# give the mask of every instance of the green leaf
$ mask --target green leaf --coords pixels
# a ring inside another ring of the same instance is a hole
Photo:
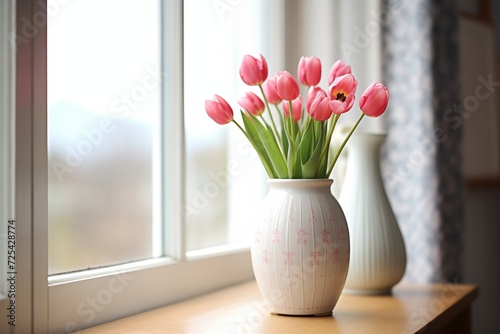
[[[279,119],[281,127],[280,132],[281,130],[281,140],[283,151],[284,153],[288,152],[288,148],[289,142],[288,137],[286,131],[286,124],[284,120],[284,115],[282,111],[275,105]]]
[[[328,136],[327,137],[323,139],[321,153],[319,159],[320,159],[316,175],[317,178],[321,178],[325,179],[329,177],[329,175],[327,175],[327,171],[329,154],[329,147],[330,142]],[[323,133],[327,133],[328,131],[328,126],[327,122],[323,122],[324,124]],[[325,146],[327,146],[328,148],[325,153]]]
[[[270,157],[268,155],[264,145],[261,140],[255,125],[256,123],[261,124],[257,119],[251,119],[245,114],[242,111],[241,114],[246,132],[247,133],[247,137],[250,142],[255,149],[265,168],[270,178],[276,178],[278,173],[273,169]]]
[[[298,150],[300,161],[306,161],[308,160],[312,150],[313,146],[314,134],[314,130],[312,124],[313,123],[307,123],[304,128],[301,135],[297,136],[299,140]]]
[[[276,176],[281,179],[288,178],[288,172],[287,165],[284,159],[284,156],[271,129],[272,128],[267,128],[263,125],[251,114],[248,115],[252,120],[252,122],[247,122],[252,124],[260,140],[261,145],[259,148],[266,152],[266,156],[268,157]]]
[[[318,173],[318,167],[320,164],[321,153],[324,141],[324,127],[322,122],[314,122],[311,132],[309,130],[311,139],[305,144],[309,146],[306,155],[301,156],[301,167],[303,178],[316,178]]]
[[[295,147],[295,142],[291,140],[288,151],[287,158],[288,178],[301,178],[300,173],[300,169],[297,168],[297,151]]]
[[[284,153],[285,152],[289,152],[289,142],[288,137],[286,133],[285,127],[282,127],[281,130],[281,139]]]

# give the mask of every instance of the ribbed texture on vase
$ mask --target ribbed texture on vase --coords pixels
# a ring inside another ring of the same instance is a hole
[[[349,260],[349,235],[344,215],[340,206],[330,192],[331,180],[312,181],[308,183],[296,179],[302,184],[299,188],[294,180],[285,180],[291,183],[289,187],[282,180],[278,182],[270,181],[270,194],[264,199],[263,218],[257,227],[252,247],[252,262],[256,279],[262,294],[272,313],[296,315],[307,315],[331,313],[335,306],[344,286]]]
[[[406,253],[402,235],[389,202],[381,179],[378,156],[380,145],[385,137],[380,135],[371,136],[365,134],[358,137],[353,136],[353,143],[349,146],[347,171],[339,200],[345,213],[350,233],[351,257],[348,275],[345,286],[345,292],[372,294],[389,292],[393,286],[400,281],[404,274],[406,266]]]

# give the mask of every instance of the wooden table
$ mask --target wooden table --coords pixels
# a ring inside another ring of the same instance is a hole
[[[474,285],[439,284],[427,285],[399,285],[394,288],[392,295],[380,296],[359,296],[343,294],[331,316],[323,317],[311,317],[272,315],[267,312],[255,282],[251,281],[195,298],[80,331],[85,334],[96,333],[104,334],[109,333],[208,333],[212,334],[247,333],[304,333],[308,334],[321,333],[346,333],[351,334],[364,333],[449,333],[458,334],[471,332],[471,304],[478,295],[478,288]]]

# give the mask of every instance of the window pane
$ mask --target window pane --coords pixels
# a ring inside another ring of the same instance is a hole
[[[250,145],[232,124],[221,126],[212,121],[206,114],[204,107],[205,100],[217,94],[225,98],[237,115],[239,108],[236,101],[249,87],[244,85],[239,77],[238,72],[241,60],[244,54],[258,55],[267,53],[265,46],[267,31],[265,9],[270,4],[266,0],[238,1],[220,1],[190,0],[184,2],[184,33],[185,115],[187,171],[186,185],[187,250],[192,250],[229,243],[247,241],[248,237],[247,232],[255,213],[254,205],[261,197],[265,183],[263,172],[257,157]],[[257,87],[253,87],[255,93],[260,94]]]
[[[160,25],[160,5],[158,0],[75,0],[61,4],[56,0],[49,0],[49,8],[58,8],[57,15],[49,15],[48,34],[48,121],[49,173],[49,273],[51,274],[104,266],[153,257],[161,254],[159,211],[159,132],[161,100]]]

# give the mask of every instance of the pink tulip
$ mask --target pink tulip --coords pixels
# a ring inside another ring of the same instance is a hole
[[[318,87],[312,87],[307,95],[306,108],[308,112],[314,120],[320,121],[324,121],[330,118],[332,114],[332,110],[330,107],[330,102],[331,100],[327,94],[324,90]]]
[[[260,116],[264,111],[265,107],[264,102],[255,94],[251,92],[247,92],[245,96],[239,99],[238,102],[242,108],[243,107],[246,110],[252,114],[256,116]]]
[[[218,124],[223,125],[229,123],[233,120],[233,111],[230,105],[221,97],[217,95],[214,95],[213,100],[205,100],[205,108],[208,115]]]
[[[244,55],[239,71],[240,76],[243,82],[251,86],[256,86],[261,84],[267,79],[268,75],[268,66],[266,61],[264,57],[260,54],[260,60],[255,58],[250,55]]]
[[[297,98],[300,94],[300,90],[298,85],[295,79],[289,72],[285,71],[278,71],[275,76],[276,90],[278,94],[282,99],[287,101],[291,101]]]
[[[301,57],[299,61],[298,68],[298,76],[299,80],[303,85],[308,86],[313,86],[317,85],[320,81],[321,77],[321,62],[319,58],[312,56],[314,57]]]
[[[362,112],[366,115],[372,117],[377,117],[383,114],[387,108],[389,97],[389,93],[387,89],[383,84],[379,83],[372,83],[365,91],[361,97],[359,102],[359,106]]]
[[[318,95],[327,95],[325,91],[321,88],[317,86],[313,87],[311,87],[308,92],[306,102],[306,110],[309,110],[311,105],[313,101],[316,97]]]
[[[278,104],[282,101],[282,99],[278,94],[276,90],[276,85],[275,81],[273,77],[269,77],[263,84],[262,87],[265,95],[269,103],[277,105]]]
[[[337,60],[333,65],[330,70],[328,78],[328,84],[331,85],[335,79],[336,78],[343,75],[348,74],[352,74],[351,69],[352,68],[341,60]]]
[[[296,122],[300,120],[302,115],[302,101],[300,96],[299,96],[293,100],[292,101],[292,106],[293,120]],[[290,113],[289,109],[290,105],[289,101],[283,101],[282,104],[283,109],[286,117],[289,117]]]
[[[355,94],[357,87],[357,82],[352,74],[346,74],[339,77],[335,78],[333,82],[330,87],[330,95],[331,99],[330,106],[333,113],[337,114],[341,114],[346,112],[350,110],[354,104]]]

